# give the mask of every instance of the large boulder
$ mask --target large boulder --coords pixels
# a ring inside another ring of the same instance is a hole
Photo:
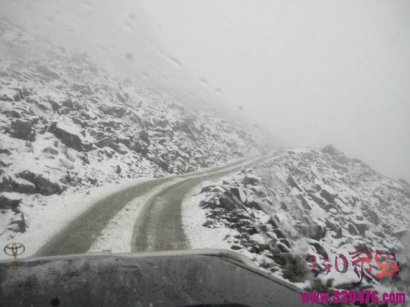
[[[25,99],[31,95],[31,90],[27,88],[23,88],[25,87],[21,88],[18,88],[17,91],[17,95],[18,95],[20,100],[21,100]]]
[[[149,145],[150,143],[149,135],[148,132],[147,132],[144,130],[139,133],[139,138],[147,144]]]
[[[21,117],[20,113],[14,110],[4,110],[2,113],[7,116],[13,118],[21,118]]]
[[[113,149],[117,152],[121,154],[126,154],[128,152],[128,148],[123,143],[119,143],[114,141],[114,142],[109,143],[108,146]]]
[[[343,153],[339,151],[332,145],[326,145],[322,150],[322,152],[328,154],[333,158],[336,163],[333,163],[332,167],[336,168],[337,169],[346,169],[344,165],[345,163],[346,165],[349,161],[349,160]],[[361,161],[356,159],[351,159],[361,164],[363,163]]]
[[[126,93],[122,94],[118,92],[117,91],[116,95],[119,101],[120,99],[120,102],[125,103],[128,101],[129,97],[130,96]]]
[[[321,150],[325,153],[327,153],[331,155],[332,156],[337,156],[339,153],[336,148],[332,145],[331,146],[330,144],[326,146]]]
[[[16,212],[20,211],[18,209],[21,201],[21,199],[15,199],[7,197],[3,195],[0,195],[0,210],[12,210]]]
[[[62,101],[62,105],[70,110],[76,110],[80,109],[80,105],[77,101],[70,98],[69,98]]]
[[[329,188],[323,188],[320,192],[320,196],[324,199],[330,203],[333,203],[337,195]]]
[[[260,178],[257,177],[250,174],[248,174],[243,177],[242,182],[245,185],[250,185],[255,186],[259,184],[260,182]]]
[[[169,123],[167,119],[159,119],[161,120],[157,120],[156,119],[155,124],[158,126],[162,128],[164,128],[170,125],[169,124]]]
[[[96,142],[95,145],[100,148],[102,148],[108,146],[113,142],[110,138],[105,138],[103,139],[102,139]]]
[[[299,190],[299,191],[303,191],[302,190],[299,185],[294,178],[290,175],[289,175],[287,179],[287,183],[293,188],[295,188]]]
[[[136,142],[132,145],[131,149],[138,153],[142,153],[140,154],[145,155],[148,153],[148,149],[146,145],[142,145],[140,142]]]
[[[61,105],[57,102],[54,100],[50,98],[47,99],[49,100],[47,100],[51,106],[51,107],[54,112],[58,111],[61,107]]]
[[[67,125],[63,122],[56,122],[51,124],[49,131],[55,135],[63,144],[78,151],[87,151],[91,149],[91,145],[83,142],[79,128],[73,125]]]
[[[347,229],[350,235],[359,235],[360,233],[356,226],[351,223],[349,223]]]
[[[1,143],[0,145],[0,154],[11,155],[11,151],[10,150],[6,148],[2,148]]]
[[[197,138],[194,132],[195,131],[197,130],[194,125],[192,120],[188,119],[190,120],[177,121],[174,127],[174,131],[179,130],[183,131],[189,138],[195,141]]]
[[[117,141],[110,138],[105,138],[95,143],[96,146],[100,148],[109,147],[121,154],[126,154],[128,151],[128,147],[122,143]]]
[[[15,99],[7,93],[0,93],[0,101],[4,101],[11,102]]]
[[[0,192],[14,192],[27,194],[31,194],[36,193],[36,188],[34,184],[30,182],[20,178],[4,177],[3,178],[1,183],[0,181]]]
[[[380,223],[380,219],[377,213],[369,208],[365,208],[368,210],[363,210],[364,214],[370,222],[376,225],[378,225]]]
[[[27,121],[19,120],[19,119],[12,122],[11,125],[10,135],[13,137],[21,139],[30,141],[34,141],[35,137],[35,131],[33,130],[33,126],[31,122]]]
[[[157,165],[163,170],[167,172],[169,171],[169,166],[170,168],[169,162],[165,161],[162,159],[158,157],[152,157],[147,155],[146,158],[152,162]]]
[[[62,186],[61,188],[57,183],[54,183],[47,179],[41,175],[36,174],[28,170],[25,171],[20,173],[17,176],[33,183],[36,189],[36,192],[41,194],[44,195],[61,194],[63,190]]]
[[[126,108],[118,106],[111,106],[103,105],[105,106],[100,106],[100,108],[104,113],[118,118],[122,118],[125,114],[126,112]]]
[[[227,210],[233,210],[243,208],[243,204],[240,198],[240,193],[238,188],[231,188],[227,190],[221,195],[221,196],[219,200],[220,202],[220,206]]]
[[[319,197],[315,194],[311,192],[308,193],[308,194],[313,201],[318,204],[321,208],[325,208],[326,204],[325,200],[323,200],[323,199]]]
[[[58,150],[53,147],[49,146],[43,149],[43,151],[44,153],[53,155],[57,155],[59,153]]]
[[[119,143],[121,143],[125,145],[126,147],[131,149],[132,145],[132,139],[129,137],[125,136],[121,136],[116,139],[116,141]]]

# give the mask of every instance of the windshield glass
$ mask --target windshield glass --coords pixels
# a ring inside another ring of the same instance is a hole
[[[262,272],[309,291],[373,289],[383,293],[409,293],[410,227],[410,104],[410,4],[404,1],[256,1],[96,1],[0,1],[0,234],[1,260],[76,254],[105,253],[131,253],[203,249],[230,250],[247,258]]]

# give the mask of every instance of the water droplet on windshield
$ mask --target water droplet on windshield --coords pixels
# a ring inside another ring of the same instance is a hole
[[[97,47],[97,51],[103,53],[107,53],[107,48],[105,46],[101,46],[101,45]]]
[[[205,85],[209,84],[208,83],[207,79],[203,78],[199,78],[201,79],[199,80],[201,84]]]
[[[123,24],[126,30],[132,33],[133,33],[133,31],[132,24],[128,22],[124,22],[124,24]]]
[[[90,4],[86,1],[82,0],[84,1],[80,1],[80,3],[81,7],[85,9],[86,10],[91,10],[92,8]]]
[[[175,67],[180,68],[182,67],[182,63],[175,57],[174,56],[164,52],[158,48],[154,46],[151,45],[151,48],[158,54],[168,62],[174,65]]]

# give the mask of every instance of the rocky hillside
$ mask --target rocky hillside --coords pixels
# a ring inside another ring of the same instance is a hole
[[[188,202],[185,215],[194,215],[198,207],[202,209],[203,219],[197,219],[202,225],[187,222],[186,227],[192,231],[191,241],[195,247],[213,247],[219,232],[225,247],[241,252],[254,260],[257,265],[268,272],[307,288],[318,288],[325,287],[350,289],[361,280],[354,270],[349,253],[368,248],[373,251],[369,275],[370,279],[363,278],[359,286],[380,288],[387,286],[409,291],[409,256],[410,185],[403,180],[395,181],[374,171],[367,165],[359,160],[349,158],[330,145],[322,149],[306,149],[283,152],[254,170],[245,170],[221,182],[203,187],[196,196]],[[394,252],[400,264],[400,273],[394,278],[385,278],[379,282],[375,276],[381,271],[375,262],[375,250]],[[209,240],[202,238],[202,242],[197,242],[195,234],[208,231]],[[341,253],[349,260],[347,272],[343,272]],[[309,265],[313,264],[312,255],[317,262],[314,268],[316,274],[312,275]],[[339,262],[336,270],[335,259],[338,255]]]
[[[163,93],[153,90],[138,87],[129,80],[119,81],[97,67],[86,54],[76,54],[35,37],[2,19],[0,26],[0,210],[11,210],[20,215],[20,201],[32,203],[33,199],[28,200],[27,195],[38,195],[36,203],[43,202],[47,196],[75,188],[88,188],[135,178],[159,176],[194,171],[199,168],[209,167],[242,157],[257,154],[265,148],[260,141],[263,132],[256,126],[236,125],[224,120],[224,116],[204,111],[193,110]],[[0,225],[0,235],[5,228],[25,232],[25,223],[20,219],[18,223]]]

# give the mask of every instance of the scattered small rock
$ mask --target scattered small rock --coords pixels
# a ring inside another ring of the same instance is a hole
[[[143,141],[149,145],[150,143],[149,134],[144,130],[142,130],[139,134],[139,138]]]
[[[242,249],[242,247],[238,245],[234,244],[231,246],[232,251],[233,250],[238,250]]]
[[[48,146],[50,147],[45,147],[47,148],[43,149],[43,152],[48,153],[53,155],[57,155],[58,154],[58,150],[55,149],[55,148]]]
[[[23,233],[26,231],[27,225],[23,213],[18,213],[11,221],[9,224],[9,225],[8,229],[15,232],[19,232]]]
[[[13,110],[6,110],[1,113],[5,114],[7,116],[14,118],[21,118],[20,112],[19,114],[17,111]]]
[[[21,199],[17,199],[9,198],[3,195],[0,195],[0,209],[3,210],[14,210],[12,211],[17,212],[19,211],[18,208],[21,202]]]

